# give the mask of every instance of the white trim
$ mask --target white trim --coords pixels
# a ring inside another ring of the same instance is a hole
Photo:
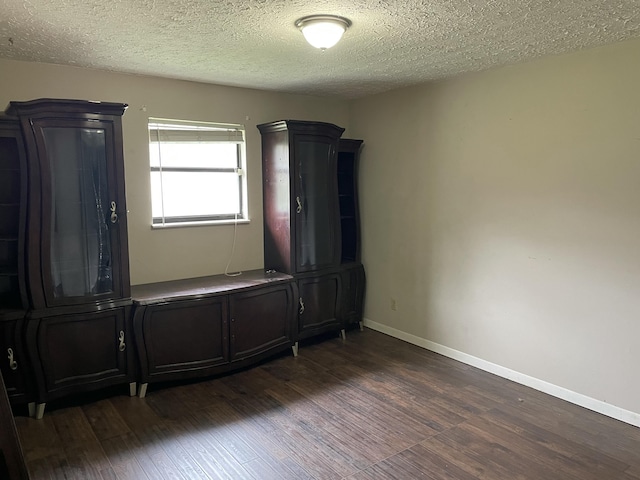
[[[199,221],[187,222],[180,222],[160,224],[152,224],[151,227],[153,229],[166,229],[173,228],[192,227],[207,226],[224,225],[249,224],[251,223],[250,219],[227,219],[223,220]]]
[[[553,396],[596,412],[635,426],[640,428],[640,413],[635,413],[547,382],[507,368],[422,338],[365,318],[364,325],[372,329],[461,362]]]

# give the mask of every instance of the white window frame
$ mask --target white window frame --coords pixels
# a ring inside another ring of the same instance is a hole
[[[150,152],[150,180],[153,173],[160,172],[161,194],[161,216],[152,216],[151,223],[153,228],[158,228],[236,223],[248,223],[248,205],[246,163],[246,138],[244,125],[166,119],[149,117],[148,121],[149,137],[149,149],[158,149],[159,166],[153,166]],[[239,211],[221,214],[165,216],[165,204],[166,198],[162,189],[162,174],[164,172],[204,172],[209,173],[218,172],[225,173],[234,172],[238,174],[239,206]],[[237,144],[237,159],[236,166],[232,168],[192,166],[178,167],[174,166],[168,167],[162,165],[162,143],[188,143],[192,142],[205,143],[214,141]]]

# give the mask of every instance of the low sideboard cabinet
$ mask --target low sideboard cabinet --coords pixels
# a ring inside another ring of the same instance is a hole
[[[290,348],[295,352],[297,288],[291,275],[254,269],[237,276],[220,275],[132,286],[132,297],[134,305],[133,326],[135,334],[140,367],[140,385],[138,396],[145,398],[148,383],[205,377],[248,366]]]

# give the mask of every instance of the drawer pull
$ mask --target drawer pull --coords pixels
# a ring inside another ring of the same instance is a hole
[[[126,346],[125,341],[124,343],[125,335],[124,331],[121,330],[119,333],[119,338],[118,336],[119,344],[119,351],[122,352],[125,350]]]
[[[18,365],[14,358],[14,353],[12,349],[13,348],[8,348],[7,351],[8,352],[9,368],[14,371],[18,369]]]
[[[300,296],[299,301],[300,306],[299,313],[299,314],[303,314],[305,310],[305,306],[302,298]]]

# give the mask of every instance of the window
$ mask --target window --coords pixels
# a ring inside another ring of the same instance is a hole
[[[247,196],[246,191],[244,126],[235,125],[169,120],[149,118],[149,133],[152,209],[152,225],[157,226],[186,225],[243,220],[247,219]]]

